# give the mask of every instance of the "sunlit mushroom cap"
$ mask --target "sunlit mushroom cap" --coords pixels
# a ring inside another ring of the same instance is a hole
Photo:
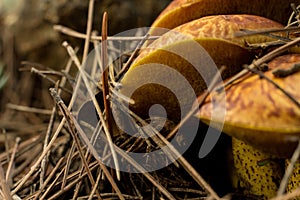
[[[211,110],[226,109],[225,121],[220,121],[214,117],[214,124],[219,126],[224,123],[222,131],[233,137],[240,139],[247,143],[256,147],[270,152],[280,156],[290,155],[293,151],[297,142],[300,138],[300,107],[276,87],[265,79],[256,75],[251,76],[251,77],[244,79],[229,87],[225,90],[226,94],[226,104],[221,104],[221,93],[217,92],[213,92],[202,107],[198,116],[204,123],[211,123]],[[300,102],[300,73],[299,68],[300,58],[300,54],[288,54],[276,58],[268,64],[269,70],[263,74],[274,82],[279,85],[282,89],[292,96],[293,99]],[[286,76],[284,77],[276,77],[278,76]]]

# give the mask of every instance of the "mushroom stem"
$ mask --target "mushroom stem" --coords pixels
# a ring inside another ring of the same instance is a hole
[[[275,196],[279,186],[283,173],[282,167],[279,160],[274,158],[271,154],[267,153],[247,144],[242,141],[232,137],[232,144],[234,165],[236,173],[238,180],[238,187],[242,189],[244,194],[249,195],[253,195],[262,197],[262,199],[268,199]]]
[[[300,169],[300,164],[299,160],[300,154],[300,141],[299,141],[296,149],[295,149],[293,154],[291,158],[285,160],[285,173],[282,179],[278,192],[277,191],[277,196],[280,196],[284,194],[286,192],[284,191],[291,192],[298,187],[299,187],[300,183],[300,173],[299,175]]]
[[[298,160],[294,165],[293,171],[288,181],[286,190],[288,191],[286,192],[292,192],[296,189],[299,188],[300,184],[300,161]],[[286,159],[286,167],[290,164],[291,160],[290,159]],[[296,197],[298,198],[295,198],[295,200],[300,200],[300,197]]]

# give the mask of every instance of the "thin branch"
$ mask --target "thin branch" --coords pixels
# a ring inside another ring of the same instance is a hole
[[[289,178],[293,172],[294,167],[297,162],[299,162],[300,150],[300,139],[298,142],[298,145],[293,154],[290,160],[290,164],[288,166],[285,171],[285,173],[281,181],[279,188],[277,192],[277,197],[278,197],[284,194],[286,187],[288,183]]]
[[[21,141],[21,138],[19,137],[17,137],[15,142],[15,146],[14,146],[12,154],[10,160],[9,164],[7,169],[6,180],[8,183],[11,182],[12,182],[12,174],[13,164],[15,160],[16,153],[18,149],[20,141]]]
[[[2,189],[4,198],[7,200],[13,200],[12,195],[10,192],[10,190],[8,184],[5,179],[5,175],[4,172],[1,161],[0,164],[0,185]]]
[[[291,66],[291,67],[287,69],[283,69],[279,68],[272,70],[272,74],[276,77],[277,77],[281,78],[286,77],[295,73],[299,71],[300,71],[300,63],[297,63]]]
[[[98,184],[102,175],[102,173],[99,173],[97,177],[96,182],[93,188],[92,189],[92,190],[89,196],[88,200],[92,200],[95,192],[97,190],[98,186]]]
[[[108,79],[108,73],[107,62],[108,64],[107,57],[107,25],[108,17],[106,12],[105,11],[103,15],[102,28],[102,32],[101,53],[101,58],[102,74],[102,86],[103,98],[104,106],[106,117],[106,125],[108,130],[108,134],[110,138],[113,133],[113,120],[111,111],[110,100],[109,88]],[[120,180],[121,178],[119,168],[118,160],[116,154],[113,157],[115,165],[117,179]]]
[[[43,150],[46,149],[47,146],[51,137],[51,133],[52,135],[55,120],[56,112],[56,107],[54,104],[52,111],[49,122],[45,138],[43,148]],[[50,154],[50,151],[43,159],[41,163],[40,183],[40,189],[43,185],[44,179],[44,177],[46,173],[46,167],[48,160],[48,158]]]
[[[282,88],[276,83],[266,76],[265,77],[264,73],[254,68],[251,69],[250,66],[244,65],[243,67],[247,70],[248,70],[253,73],[258,75],[269,82],[270,83],[274,86],[279,90],[286,96],[299,108],[300,108],[300,102],[299,102],[290,94]]]
[[[110,101],[109,102],[110,97],[109,90],[108,77],[108,73],[107,62],[108,64],[107,57],[107,21],[108,21],[106,12],[105,11],[103,15],[102,28],[102,35],[101,50],[101,54],[102,78],[102,85],[103,99],[106,117],[106,123],[109,133],[112,134],[112,123]]]
[[[80,180],[77,184],[75,190],[74,189],[73,200],[79,199],[77,198],[80,191],[80,188],[82,184],[82,180]],[[86,151],[85,156],[85,157],[87,161],[88,164],[91,160],[91,158],[92,158],[90,153],[88,152],[90,151]],[[81,176],[84,172],[84,166],[82,166],[80,170],[80,172],[78,176]],[[97,189],[98,182],[96,179],[95,185],[92,187],[94,188],[96,187]],[[95,191],[96,193],[99,191]]]
[[[73,141],[70,150],[69,148],[69,153],[66,160],[66,164],[65,166],[64,173],[61,186],[61,190],[64,190],[65,184],[66,186],[67,178],[67,177],[69,173],[69,168],[70,170],[72,156],[75,150],[75,141]]]
[[[87,25],[85,39],[84,50],[83,54],[82,63],[84,63],[84,62],[87,57],[89,50],[89,45],[91,37],[92,27],[93,21],[94,5],[94,0],[89,0],[88,17],[87,21]]]
[[[300,29],[300,27],[297,26],[297,27],[278,28],[274,28],[265,30],[251,30],[245,29],[241,29],[239,30],[243,32],[238,32],[233,35],[236,37],[240,37],[256,35],[263,34],[268,34],[273,33],[284,32],[299,31]]]
[[[75,31],[67,27],[65,27],[61,25],[55,25],[53,26],[54,30],[55,30],[67,35],[77,38],[84,39],[86,38],[86,35]],[[112,36],[107,38],[108,41],[138,41],[143,40],[144,36],[139,37],[139,36],[132,37],[128,36],[129,37],[123,36],[120,37],[116,36]],[[93,36],[92,35],[91,40],[96,40],[100,41],[102,40],[102,36]],[[154,40],[160,37],[158,36],[152,36],[147,39],[149,40]]]
[[[56,84],[56,81],[48,76],[47,75],[46,76],[44,72],[37,69],[33,67],[31,68],[31,72],[36,74],[40,76],[48,81],[53,84]],[[70,94],[73,94],[71,93],[73,92],[68,89],[64,88],[60,86],[59,87],[59,88],[66,92]]]
[[[278,197],[271,198],[270,200],[295,200],[295,198],[300,197],[300,189],[299,187],[290,193],[285,194]]]
[[[43,109],[30,107],[26,106],[18,105],[10,103],[6,104],[6,106],[7,108],[19,111],[25,112],[29,112],[38,114],[51,115],[52,113],[52,111],[50,110]]]

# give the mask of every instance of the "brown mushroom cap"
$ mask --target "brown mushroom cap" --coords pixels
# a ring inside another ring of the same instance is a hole
[[[237,1],[229,0],[175,0],[170,3],[154,22],[152,27],[160,27],[172,29],[180,25],[195,19],[202,17],[211,15],[226,14],[249,14],[262,16],[279,22],[285,24],[286,24],[292,11],[290,4],[295,3],[296,5],[300,4],[300,0],[254,0],[250,1],[246,0],[235,0]]]
[[[170,120],[178,121],[180,117],[179,105],[185,105],[192,97],[186,92],[186,88],[173,77],[169,73],[169,69],[157,66],[158,63],[174,69],[189,82],[196,95],[199,95],[206,88],[208,83],[203,80],[211,80],[217,71],[217,67],[224,65],[229,66],[225,72],[223,78],[226,78],[240,71],[242,64],[250,63],[254,57],[254,53],[245,48],[245,43],[258,43],[273,40],[265,36],[234,38],[234,32],[238,31],[242,28],[253,29],[265,29],[277,27],[282,28],[283,26],[269,19],[251,15],[222,15],[206,17],[184,24],[165,34],[155,41],[148,47],[143,50],[124,77],[121,82],[124,87],[120,90],[124,95],[129,96],[136,102],[131,108],[140,116],[148,118],[147,114],[151,105],[156,104],[162,105],[166,110]],[[143,85],[147,79],[149,83],[157,77],[173,85],[185,95],[186,99],[178,103],[173,93],[162,85],[156,84],[151,84]],[[201,48],[205,50],[207,55],[201,54]],[[214,62],[216,66],[214,69],[209,66]],[[139,89],[136,87],[144,85]]]
[[[245,37],[235,37],[235,34],[242,29],[255,30],[262,30],[276,28],[283,28],[283,25],[272,20],[267,18],[261,17],[256,15],[240,14],[238,15],[231,14],[227,15],[218,15],[208,16],[196,19],[197,20],[190,21],[177,27],[163,35],[152,45],[148,48],[143,50],[143,52],[140,58],[144,57],[143,53],[146,54],[151,50],[151,48],[157,49],[157,48],[172,44],[172,43],[186,39],[199,38],[216,38],[225,39],[241,46],[244,47],[249,44],[260,43],[266,42],[271,40],[270,38],[262,35],[249,36]],[[151,31],[161,32],[165,32],[169,30],[169,29],[152,28],[154,29]]]
[[[294,103],[280,90],[266,80],[254,75],[230,86],[225,90],[226,94],[226,104],[218,103],[222,101],[221,97],[221,93],[213,92],[208,100],[201,108],[199,115],[200,119],[209,124],[211,120],[211,111],[217,109],[226,109],[225,121],[219,121],[216,117],[213,124],[224,124],[222,131],[233,137],[234,137],[258,148],[280,156],[286,156],[291,154],[294,150],[296,144],[300,136],[300,108]],[[264,74],[292,96],[298,101],[300,101],[300,70],[285,77],[275,77],[273,73],[274,69],[284,69],[287,73],[296,63],[300,63],[300,54],[288,54],[276,58],[269,63],[268,62],[269,70]]]

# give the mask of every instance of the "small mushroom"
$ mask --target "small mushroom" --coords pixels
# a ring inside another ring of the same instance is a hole
[[[221,108],[226,109],[225,121],[218,121],[215,117],[212,126],[216,125],[216,128],[223,126],[222,131],[233,137],[233,154],[236,171],[242,186],[246,188],[245,192],[249,194],[260,195],[267,199],[275,196],[283,174],[281,162],[278,160],[290,158],[297,145],[300,135],[300,112],[299,105],[290,99],[300,102],[300,71],[296,71],[290,70],[300,62],[300,54],[287,54],[276,58],[268,63],[269,70],[263,74],[283,89],[281,90],[277,88],[267,80],[256,75],[246,77],[229,86],[225,90],[226,96],[226,100],[225,104],[219,104],[221,92],[217,91],[211,93],[205,104],[202,106],[198,116],[203,122],[210,123],[212,110]],[[299,176],[298,169],[300,168],[298,164],[290,183],[298,187],[300,180],[295,180]],[[279,69],[285,71],[294,71],[284,77],[279,77],[274,75],[274,71]],[[282,90],[288,93],[292,97],[288,97]],[[289,191],[293,187],[289,185]]]

